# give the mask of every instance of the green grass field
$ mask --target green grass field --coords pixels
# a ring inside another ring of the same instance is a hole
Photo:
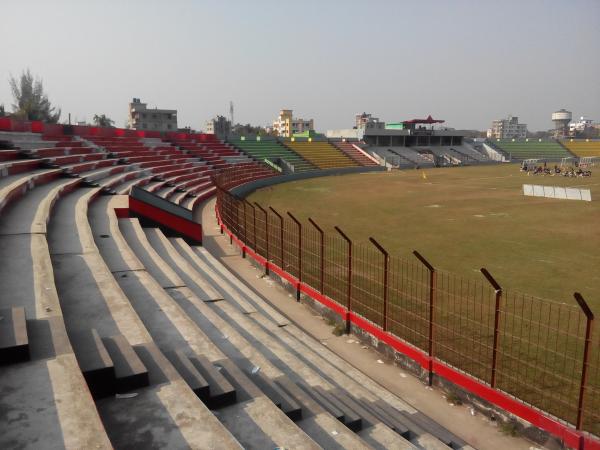
[[[531,176],[521,173],[517,165],[503,165],[425,170],[426,180],[422,175],[423,171],[412,170],[327,177],[287,183],[257,191],[248,199],[284,212],[288,210],[302,220],[311,217],[333,234],[333,226],[338,224],[355,242],[367,242],[372,235],[392,253],[410,259],[412,250],[418,250],[439,268],[472,278],[481,278],[479,267],[486,267],[505,288],[559,301],[574,303],[572,295],[575,290],[581,292],[596,313],[600,312],[600,176],[595,173],[591,178],[575,178]],[[523,197],[521,188],[524,183],[591,188],[593,202]]]

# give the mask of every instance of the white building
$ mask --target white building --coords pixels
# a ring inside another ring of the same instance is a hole
[[[374,117],[369,113],[364,112],[361,114],[355,114],[355,129],[385,129],[385,122],[381,121],[378,117]]]
[[[279,114],[278,118],[273,123],[273,130],[278,136],[287,137],[291,137],[295,134],[304,132],[314,130],[314,119],[293,118],[292,110],[282,109]]]
[[[207,121],[205,125],[205,130],[204,130],[206,134],[214,134],[220,137],[226,137],[230,133],[231,129],[231,123],[228,119],[223,116],[218,115],[214,118]]]
[[[505,119],[493,120],[491,128],[487,130],[487,138],[504,139],[510,139],[525,138],[527,134],[527,125],[518,122],[518,117],[509,116]]]
[[[177,131],[177,110],[157,109],[148,109],[146,103],[142,103],[139,98],[134,98],[130,104],[129,102],[128,128],[139,130],[166,131]]]
[[[576,122],[574,121],[569,124],[569,131],[572,133],[580,133],[585,132],[587,128],[591,128],[593,125],[593,120],[585,117],[581,116],[579,121]]]

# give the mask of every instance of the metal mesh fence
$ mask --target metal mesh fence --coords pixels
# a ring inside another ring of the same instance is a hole
[[[412,260],[387,255],[378,245],[354,244],[341,232],[323,232],[315,221],[297,222],[292,215],[256,204],[252,205],[228,192],[229,187],[236,185],[236,178],[251,179],[253,174],[245,173],[243,177],[230,171],[216,176],[214,180],[218,188],[217,207],[223,224],[249,247],[269,261],[351,311],[440,361],[520,400],[593,434],[600,435],[600,333],[593,329],[593,317],[586,313],[584,306],[555,302],[500,288],[491,281],[467,279],[449,272],[436,270],[421,256]]]

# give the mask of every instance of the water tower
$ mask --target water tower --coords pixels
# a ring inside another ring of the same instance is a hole
[[[568,130],[568,126],[571,121],[572,117],[572,113],[564,109],[560,109],[552,114],[552,120],[554,124],[555,137],[562,137],[566,135]]]

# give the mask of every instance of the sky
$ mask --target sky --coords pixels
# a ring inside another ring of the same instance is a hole
[[[550,113],[561,108],[600,121],[600,0],[502,0],[422,0],[314,0],[127,1],[0,0],[0,100],[9,110],[12,102],[8,79],[28,68],[42,79],[51,102],[62,108],[64,122],[70,112],[73,120],[92,120],[93,114],[105,114],[122,127],[126,122],[128,104],[134,96],[154,107],[178,110],[178,125],[201,129],[206,120],[218,114],[228,115],[230,101],[234,102],[236,122],[265,125],[273,121],[281,108],[293,109],[295,117],[314,118],[317,130],[352,127],[355,114],[366,111],[388,122],[430,115],[446,120],[449,127],[484,130],[492,120],[514,114],[532,131],[551,129]]]

